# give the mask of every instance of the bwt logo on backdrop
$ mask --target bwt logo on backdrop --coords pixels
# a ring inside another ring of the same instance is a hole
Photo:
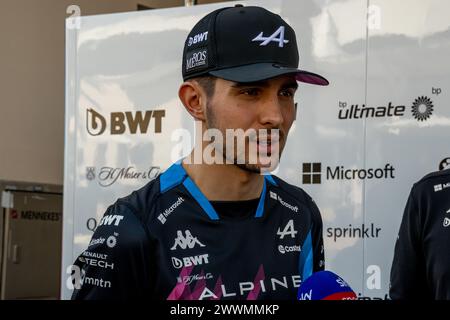
[[[382,179],[395,179],[394,173],[395,169],[391,164],[387,164],[382,168],[376,168],[362,169],[350,168],[348,169],[343,166],[338,166],[332,167],[328,166],[325,168],[326,180],[351,180]],[[322,163],[316,162],[318,163],[303,163],[302,184],[322,184]]]
[[[390,101],[387,106],[369,107],[364,104],[352,104],[350,105],[345,102],[339,101],[338,105],[339,105],[338,119],[342,120],[370,118],[376,118],[395,117],[393,116],[401,117],[405,116],[406,107],[403,105],[394,106]],[[430,118],[434,110],[433,102],[427,96],[420,96],[413,101],[411,108],[411,112],[414,118],[418,121],[425,121]]]
[[[165,110],[147,110],[149,111],[123,112],[111,112],[109,118],[109,133],[112,135],[117,135],[124,134],[128,130],[130,134],[137,134],[135,133],[147,134],[152,117],[154,120],[154,133],[161,133],[162,129],[162,120],[165,116]],[[93,136],[103,135],[108,127],[107,119],[101,114],[91,108],[86,110],[86,127],[89,134]]]

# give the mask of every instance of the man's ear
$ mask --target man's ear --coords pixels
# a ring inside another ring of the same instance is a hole
[[[194,81],[186,81],[180,86],[178,94],[181,101],[188,112],[196,120],[205,121],[206,95],[198,83]]]

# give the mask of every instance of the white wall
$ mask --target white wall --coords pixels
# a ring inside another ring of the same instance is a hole
[[[0,180],[63,185],[64,113],[65,18],[69,16],[66,12],[67,5],[76,4],[81,8],[81,15],[88,15],[129,11],[135,11],[138,3],[155,8],[178,6],[184,5],[184,0],[12,0],[0,0],[0,168]],[[198,1],[198,3],[217,2],[217,1]]]

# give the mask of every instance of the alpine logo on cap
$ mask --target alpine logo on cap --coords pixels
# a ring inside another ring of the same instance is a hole
[[[265,46],[269,44],[271,42],[278,42],[278,46],[280,47],[284,47],[284,44],[289,42],[289,40],[284,39],[284,34],[285,28],[284,26],[280,26],[273,34],[268,37],[264,37],[262,32],[255,37],[252,41],[261,41],[260,46]]]

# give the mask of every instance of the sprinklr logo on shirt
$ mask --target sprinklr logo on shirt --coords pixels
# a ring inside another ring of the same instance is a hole
[[[177,238],[175,238],[175,240],[174,244],[171,248],[170,250],[175,250],[179,247],[184,250],[187,249],[192,249],[197,245],[201,247],[205,247],[205,245],[200,242],[197,238],[197,237],[192,236],[190,230],[185,230],[185,236],[183,236],[183,232],[179,229],[177,232]]]

